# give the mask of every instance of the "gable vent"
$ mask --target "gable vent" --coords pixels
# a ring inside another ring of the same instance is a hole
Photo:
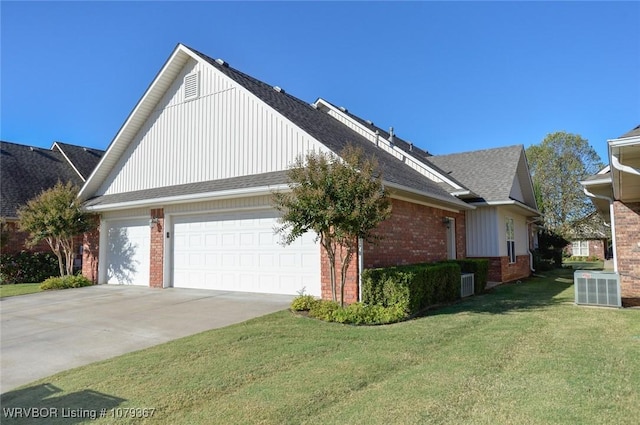
[[[215,60],[215,62],[224,67],[229,67],[229,64],[222,59],[219,58]]]
[[[184,94],[185,100],[196,99],[199,95],[199,82],[198,73],[194,73],[184,76]]]

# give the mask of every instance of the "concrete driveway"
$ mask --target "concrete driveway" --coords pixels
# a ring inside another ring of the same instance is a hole
[[[211,329],[222,327],[287,308],[294,296],[183,289],[158,289],[131,286],[99,285],[89,287],[11,297],[0,300],[0,320],[1,324],[0,345],[1,381],[0,392],[5,392],[32,381],[65,370],[141,349]]]

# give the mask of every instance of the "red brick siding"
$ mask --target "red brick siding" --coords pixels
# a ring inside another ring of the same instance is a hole
[[[84,234],[82,244],[83,248],[82,253],[82,275],[94,283],[98,283],[98,269],[99,247],[99,241],[100,237],[99,228],[99,217],[94,217],[94,229],[91,231]]]
[[[345,282],[344,297],[344,301],[347,305],[358,301],[359,278],[358,273],[358,256],[356,252],[353,256],[348,268]],[[331,288],[331,272],[329,259],[325,249],[321,246],[321,295],[323,299],[332,300],[333,296]],[[340,302],[340,276],[342,263],[339,260],[340,255],[336,254],[336,291],[337,301]]]
[[[640,301],[640,202],[630,203],[625,204],[619,201],[614,201],[614,208],[615,230],[616,236],[616,248],[618,272],[621,278],[621,295],[627,304],[634,304],[633,300]]]
[[[150,280],[149,285],[150,287],[161,288],[163,287],[163,272],[164,266],[163,262],[164,256],[164,213],[162,208],[151,210],[151,219],[157,219],[157,221],[150,229],[151,234],[150,237]]]
[[[447,229],[442,218],[449,217],[455,218],[456,224],[456,244],[457,258],[466,258],[466,242],[465,219],[464,213],[455,213],[400,200],[392,199],[392,214],[389,219],[380,224],[376,233],[383,238],[375,244],[366,243],[364,247],[364,268],[370,268],[438,261],[447,259],[447,250],[446,241]]]
[[[510,264],[508,257],[492,257],[488,258],[489,262],[489,274],[488,281],[502,283],[524,278],[529,277],[531,273],[530,268],[530,257],[527,255],[516,256],[516,263]]]
[[[37,252],[51,252],[51,249],[46,241],[42,241],[34,246],[30,247],[27,246],[26,242],[28,238],[28,232],[19,231],[17,221],[7,221],[5,227],[7,238],[6,244],[2,248],[2,253],[18,253],[22,251]]]

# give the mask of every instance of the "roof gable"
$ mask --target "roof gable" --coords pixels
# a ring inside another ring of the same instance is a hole
[[[59,181],[66,183],[70,181],[78,186],[82,185],[82,180],[59,150],[51,150],[3,141],[0,144],[0,197],[1,201],[0,216],[17,219],[17,210],[43,191],[52,187]]]
[[[497,203],[515,200],[533,209],[537,209],[533,192],[533,187],[522,144],[513,146],[430,157],[430,161],[460,181],[485,202],[490,203]]]
[[[231,80],[256,99],[332,152],[338,153],[350,143],[362,148],[366,155],[372,155],[378,159],[386,184],[402,189],[408,190],[460,209],[470,208],[436,184],[391,155],[377,148],[360,135],[354,132],[340,122],[299,99],[230,67],[222,61],[215,60],[195,50],[179,44],[120,129],[97,168],[87,181],[80,194],[81,199],[85,200],[93,197],[115,168],[127,159],[127,155],[131,153],[129,145],[139,131],[144,131],[143,127],[158,103],[170,87],[190,59],[205,63],[213,69]],[[269,168],[263,172],[278,171]],[[281,166],[287,168],[289,163]]]

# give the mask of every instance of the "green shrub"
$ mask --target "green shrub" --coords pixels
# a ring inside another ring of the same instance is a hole
[[[369,305],[359,302],[350,305],[344,308],[339,308],[333,312],[333,321],[341,323],[360,325],[372,325],[394,323],[406,319],[407,315],[403,308],[399,305],[395,305],[386,307],[381,305]]]
[[[425,264],[405,266],[399,266],[381,269],[365,269],[362,274],[363,301],[365,304],[386,307],[396,307],[408,314],[414,314],[433,304],[452,301],[460,297],[460,266],[455,263],[440,263],[436,264]]]
[[[484,292],[488,281],[489,267],[489,259],[471,258],[452,260],[445,261],[459,264],[462,273],[474,273],[474,293],[479,294]]]
[[[326,300],[317,300],[311,307],[309,311],[309,316],[320,319],[326,321],[333,321],[333,315],[336,310],[340,309],[340,304],[337,302]]]
[[[49,277],[59,275],[60,273],[57,259],[53,253],[45,252],[32,253],[32,252],[23,251],[19,253],[11,254],[6,253],[0,255],[0,284],[7,284],[42,282]]]
[[[92,285],[92,282],[85,277],[80,275],[76,276],[52,277],[45,280],[40,286],[42,290],[65,289],[83,287]]]
[[[310,295],[299,295],[292,301],[291,306],[291,310],[296,311],[309,311],[315,303],[319,302],[314,296]]]

